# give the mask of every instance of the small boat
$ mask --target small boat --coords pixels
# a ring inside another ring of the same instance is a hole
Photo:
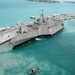
[[[29,74],[34,74],[38,72],[39,70],[39,68],[33,68],[30,72],[29,70]]]

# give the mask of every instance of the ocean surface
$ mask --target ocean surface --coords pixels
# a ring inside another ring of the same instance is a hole
[[[36,38],[35,39],[21,45],[13,49],[6,50],[6,47],[5,49],[1,48],[5,46],[0,46],[0,75],[29,75],[29,72],[32,68],[37,67],[40,69],[35,75],[75,75],[75,21],[74,19],[72,20],[68,20],[64,21],[64,29],[52,36],[44,36]],[[26,22],[31,21],[29,17],[32,16],[36,16],[36,18],[39,18],[40,16],[40,12],[43,8],[45,16],[53,14],[62,14],[75,13],[75,4],[64,3],[58,4],[43,3],[37,2],[30,2],[23,0],[25,1],[1,1],[0,4],[0,28],[12,26],[16,24],[17,23],[22,23]]]

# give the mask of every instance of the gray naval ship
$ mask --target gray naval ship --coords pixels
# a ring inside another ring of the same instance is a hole
[[[64,25],[62,20],[52,19],[51,20],[50,16],[44,16],[43,11],[43,9],[40,14],[40,18],[36,19],[35,16],[31,16],[30,18],[35,19],[33,21],[26,23],[18,25],[20,24],[18,24],[15,26],[8,28],[10,29],[3,32],[2,31],[2,35],[1,33],[0,36],[1,40],[0,38],[0,44],[2,44],[6,42],[7,40],[9,42],[9,46],[13,45],[12,46],[14,47],[19,45],[25,42],[37,37],[43,35],[52,35],[56,33],[65,27],[64,26]]]

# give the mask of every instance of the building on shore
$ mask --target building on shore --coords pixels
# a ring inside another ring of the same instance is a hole
[[[65,3],[75,3],[75,1],[62,1]]]
[[[44,2],[53,3],[61,3],[59,1],[53,0],[27,0],[30,1],[40,2]]]

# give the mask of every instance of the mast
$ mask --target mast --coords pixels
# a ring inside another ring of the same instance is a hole
[[[40,13],[40,17],[44,22],[44,18],[43,9]]]

